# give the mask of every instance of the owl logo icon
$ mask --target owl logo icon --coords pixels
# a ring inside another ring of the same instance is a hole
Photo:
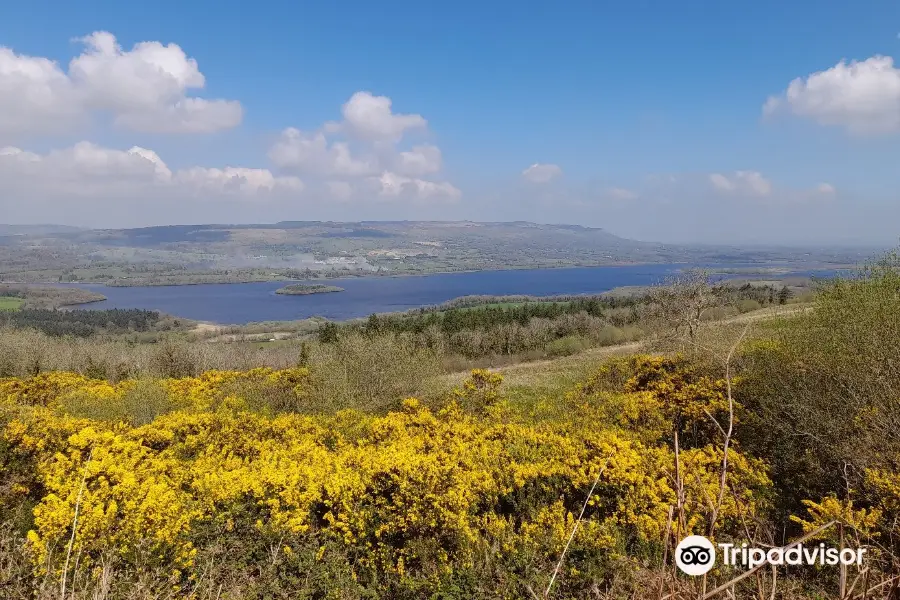
[[[676,564],[681,571],[690,576],[697,576],[704,575],[712,569],[715,563],[715,551],[713,545],[706,537],[694,535],[684,538],[675,549],[675,558]]]

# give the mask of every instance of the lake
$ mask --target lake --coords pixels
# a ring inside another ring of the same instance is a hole
[[[154,310],[189,319],[225,324],[245,324],[251,322],[297,320],[319,315],[336,321],[368,316],[373,313],[401,311],[440,303],[465,295],[512,295],[521,294],[539,296],[600,293],[622,286],[655,284],[686,266],[653,264],[621,266],[470,272],[401,277],[382,276],[328,280],[328,283],[345,288],[344,292],[295,296],[274,294],[276,290],[291,282],[135,287],[107,287],[102,285],[72,284],[104,294],[108,300],[83,306],[90,309],[135,308]],[[798,270],[789,275],[806,276],[814,274],[829,276],[835,271],[813,270]],[[746,275],[758,279],[765,279],[765,275]]]

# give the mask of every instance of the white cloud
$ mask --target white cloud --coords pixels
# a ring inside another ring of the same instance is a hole
[[[528,181],[532,183],[547,183],[562,175],[562,170],[558,165],[552,164],[543,164],[535,163],[527,168],[522,172],[522,176]]]
[[[461,196],[460,190],[446,182],[435,182],[406,177],[398,174],[386,171],[379,177],[372,180],[377,183],[378,195],[384,197],[404,197],[423,200],[432,198],[454,200]]]
[[[104,184],[114,185],[125,182],[144,182],[149,183],[167,181],[171,176],[171,172],[154,152],[138,147],[125,151],[104,148],[88,142],[80,142],[70,148],[52,151],[44,155],[24,151],[17,148],[5,148],[0,154],[0,171],[3,175],[0,185],[21,184],[33,185],[38,188],[47,187],[70,186],[74,193],[95,191],[97,185]]]
[[[344,122],[338,126],[331,125],[330,129],[341,129],[351,136],[361,139],[372,141],[387,141],[394,142],[399,141],[407,130],[414,129],[423,129],[427,127],[427,121],[419,114],[396,114],[392,112],[392,100],[384,96],[375,96],[367,91],[361,91],[354,94],[342,107]]]
[[[79,99],[69,79],[56,63],[45,58],[22,56],[15,54],[10,48],[0,47],[0,133],[17,134],[35,132],[42,133],[61,129],[75,123],[83,117]]]
[[[852,134],[867,135],[892,133],[900,130],[900,69],[895,68],[893,57],[877,55],[863,61],[839,62],[832,68],[792,80],[784,93],[769,98],[763,108],[764,115],[769,116],[784,112],[812,120],[823,125],[843,127]]]
[[[821,194],[826,195],[832,195],[836,193],[836,190],[834,186],[828,183],[821,183],[816,187],[816,191]]]
[[[322,182],[324,188],[331,197],[342,199],[356,198],[363,199],[363,195],[423,200],[460,197],[459,189],[447,182],[424,179],[438,174],[442,167],[442,152],[434,144],[418,144],[404,150],[397,148],[405,133],[412,129],[425,129],[428,123],[419,115],[394,114],[391,109],[392,103],[388,97],[376,97],[367,92],[357,92],[343,106],[343,122],[327,122],[316,132],[304,132],[292,127],[284,129],[268,152],[273,164],[283,170],[302,173]]]
[[[379,172],[380,168],[375,158],[359,158],[353,156],[347,143],[341,142],[329,142],[323,132],[308,134],[294,128],[284,129],[279,138],[269,151],[269,158],[277,167],[326,176],[349,177],[359,177],[373,175]]]
[[[302,181],[295,177],[276,176],[268,170],[235,167],[215,168],[194,167],[172,171],[154,151],[136,146],[126,151],[106,148],[87,142],[81,142],[69,148],[41,155],[9,147],[0,149],[0,191],[26,193],[32,196],[59,195],[80,197],[97,195],[115,196],[126,194],[140,196],[153,193],[211,197],[224,195],[254,198],[269,192],[297,193],[304,188]]]
[[[768,196],[772,193],[772,183],[760,173],[755,171],[737,171],[732,174],[727,176],[719,173],[713,173],[708,176],[709,182],[719,191],[729,193],[736,193],[763,197]]]
[[[729,192],[735,190],[735,184],[727,177],[718,173],[709,174],[710,183],[719,190]]]
[[[777,185],[757,171],[736,171],[730,174],[712,173],[704,176],[707,191],[711,188],[717,198],[726,195],[744,198],[755,198],[759,203],[789,205],[837,197],[838,192],[834,185],[824,182],[806,187],[796,187]],[[681,185],[673,187],[673,192],[682,197],[694,196],[700,192],[694,178],[693,183],[686,181]]]
[[[179,171],[175,174],[174,181],[180,184],[185,184],[199,194],[206,192],[236,192],[251,195],[261,192],[277,190],[283,191],[298,192],[303,190],[304,186],[301,180],[295,177],[277,177],[266,169],[261,169],[234,167],[227,167],[223,169],[194,167],[189,169]]]
[[[170,170],[155,151],[135,146],[128,151],[131,155],[135,155],[151,162],[154,166],[154,172],[159,179],[166,180],[170,179],[172,174]]]
[[[27,152],[15,147],[4,147],[0,149],[0,159],[17,160],[21,161],[20,165],[24,163],[33,162],[41,160],[40,156],[31,152]]]
[[[442,155],[440,149],[433,145],[419,145],[414,147],[409,151],[400,152],[397,163],[397,170],[406,175],[417,176],[439,172],[442,165]]]
[[[72,59],[66,72],[50,59],[16,54],[12,49],[0,46],[0,135],[17,135],[57,132],[88,121],[94,112],[109,113],[117,126],[138,131],[162,133],[207,133],[235,127],[242,121],[242,107],[238,101],[212,100],[188,96],[188,91],[203,89],[206,80],[194,59],[188,57],[178,45],[152,41],[137,43],[130,51],[123,50],[111,33],[99,31],[80,39],[86,48],[80,55]]]

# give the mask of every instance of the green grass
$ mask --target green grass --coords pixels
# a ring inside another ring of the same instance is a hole
[[[560,417],[559,411],[567,410],[565,405],[556,401],[574,388],[577,383],[585,381],[605,362],[616,356],[624,356],[644,352],[664,352],[639,340],[606,346],[589,348],[567,356],[520,362],[491,368],[504,376],[502,390],[516,414],[529,417],[536,422]],[[802,314],[813,306],[808,303],[792,303],[787,306],[776,305],[733,316],[719,322],[708,322],[702,330],[703,345],[721,356],[726,355],[735,341],[744,336],[745,341],[764,335],[771,327],[775,327],[780,319]],[[431,378],[424,386],[424,395],[436,398],[445,395],[467,377],[469,371],[460,371]],[[751,327],[743,333],[749,323]]]
[[[559,417],[566,408],[558,399],[564,397],[565,393],[573,390],[576,384],[589,378],[601,365],[612,357],[637,353],[643,350],[641,344],[636,342],[601,348],[591,348],[570,356],[517,363],[491,369],[502,374],[504,379],[502,386],[503,395],[509,400],[511,409],[518,415],[536,421]],[[422,383],[421,397],[434,399],[445,397],[455,387],[461,385],[468,375],[468,370],[436,376]]]
[[[24,300],[16,297],[6,296],[0,296],[0,311],[15,311],[20,309],[24,303]]]

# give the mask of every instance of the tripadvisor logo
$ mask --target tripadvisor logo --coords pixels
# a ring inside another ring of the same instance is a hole
[[[746,544],[739,546],[729,543],[719,543],[718,548],[722,551],[723,564],[729,566],[742,566],[752,569],[766,563],[774,565],[849,565],[861,566],[866,548],[839,548],[828,547],[823,543],[813,546],[805,546],[801,543],[784,547],[765,549],[750,547]],[[687,575],[698,576],[708,573],[716,563],[716,553],[712,542],[702,536],[692,535],[683,539],[675,549],[675,561],[679,569]]]
[[[715,563],[715,550],[712,543],[706,538],[702,536],[693,535],[685,538],[677,545],[675,552],[675,561],[680,570],[688,575],[695,576],[703,575],[712,569]]]

